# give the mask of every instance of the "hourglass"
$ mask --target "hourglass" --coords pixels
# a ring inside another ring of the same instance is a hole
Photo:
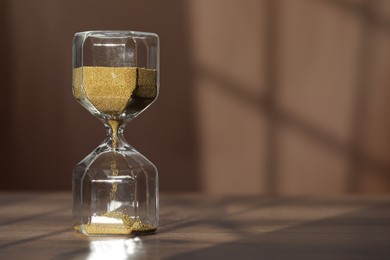
[[[146,158],[132,147],[124,140],[123,133],[125,125],[143,111],[156,100],[159,89],[159,40],[157,34],[131,31],[89,31],[75,34],[73,44],[73,94],[77,101],[95,116],[103,122],[107,130],[107,139],[76,166],[73,173],[73,213],[74,229],[86,235],[124,235],[150,233],[154,232],[158,226],[158,177],[156,167]]]

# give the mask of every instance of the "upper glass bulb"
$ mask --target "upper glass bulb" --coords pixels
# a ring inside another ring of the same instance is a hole
[[[74,38],[73,61],[73,93],[76,99],[87,109],[95,115],[103,119],[116,120],[124,120],[133,118],[143,111],[147,107],[157,98],[159,86],[158,35],[150,33],[127,31],[90,31],[77,33]]]

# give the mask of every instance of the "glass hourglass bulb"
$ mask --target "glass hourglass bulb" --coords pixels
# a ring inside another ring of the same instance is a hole
[[[75,167],[73,174],[73,217],[75,230],[87,235],[124,235],[154,232],[158,226],[158,176],[156,167],[146,158],[127,143],[123,137],[123,131],[126,123],[137,116],[157,99],[159,88],[159,42],[157,34],[131,31],[89,31],[75,34],[73,45],[73,94],[77,101],[95,116],[102,120],[107,130],[107,139]]]

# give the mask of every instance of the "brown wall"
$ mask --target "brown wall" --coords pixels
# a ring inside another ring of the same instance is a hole
[[[0,5],[0,21],[3,27],[0,46],[3,57],[0,61],[2,82],[0,99],[2,108],[0,133],[3,138],[1,189],[57,190],[70,188],[72,167],[99,144],[104,139],[104,129],[100,122],[74,101],[71,92],[71,46],[73,34],[78,31],[97,29],[127,29],[156,32],[161,37],[161,94],[157,102],[127,127],[126,136],[128,141],[158,166],[162,191],[204,191],[218,193],[331,194],[353,192],[390,193],[390,119],[388,115],[390,96],[389,79],[390,59],[390,1],[340,0],[263,0],[113,1],[99,1],[3,0]]]
[[[130,124],[126,131],[127,140],[156,164],[161,171],[161,187],[165,190],[199,190],[199,176],[197,172],[196,129],[194,125],[194,101],[187,90],[191,88],[191,68],[189,59],[188,10],[184,1],[172,1],[168,6],[161,1],[60,1],[42,0],[36,1],[8,0],[6,9],[2,9],[8,16],[7,29],[1,38],[11,42],[11,50],[3,50],[8,55],[8,60],[1,60],[1,67],[10,71],[8,84],[1,87],[6,90],[8,103],[4,115],[12,119],[3,126],[1,131],[10,131],[11,148],[3,151],[11,159],[3,157],[3,175],[7,179],[0,184],[2,189],[70,189],[72,168],[98,145],[102,142],[105,136],[103,125],[73,100],[71,89],[71,57],[72,39],[75,32],[96,29],[129,29],[156,32],[161,36],[161,87],[170,91],[162,91],[158,101],[146,112]]]

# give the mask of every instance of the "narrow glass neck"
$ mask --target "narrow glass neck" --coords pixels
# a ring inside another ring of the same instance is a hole
[[[121,120],[108,120],[104,122],[104,123],[107,130],[107,140],[106,144],[113,149],[117,149],[122,147],[127,143],[124,139],[123,132],[125,126],[125,122]]]

